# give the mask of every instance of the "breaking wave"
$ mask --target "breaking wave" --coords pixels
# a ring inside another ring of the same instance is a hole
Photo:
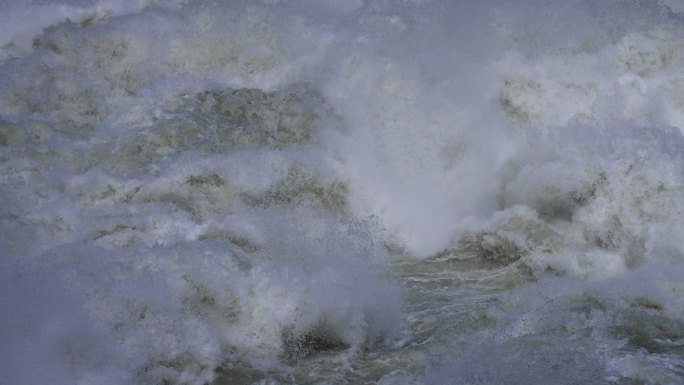
[[[183,1],[8,1],[0,7],[0,123],[0,288],[2,293],[0,382],[73,384],[370,383],[497,383],[676,384],[684,379],[682,275],[684,271],[684,15],[676,2],[641,1],[493,2],[482,4],[429,0],[393,1]]]

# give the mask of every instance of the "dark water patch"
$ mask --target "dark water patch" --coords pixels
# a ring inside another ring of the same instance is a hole
[[[348,349],[350,347],[341,340],[332,336],[322,328],[296,335],[292,330],[288,329],[284,330],[282,335],[283,343],[283,350],[282,357],[283,361],[293,363],[299,360],[324,352]]]

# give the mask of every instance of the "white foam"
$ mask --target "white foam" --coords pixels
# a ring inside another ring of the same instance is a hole
[[[136,1],[89,1],[5,2],[0,16],[0,132],[0,244],[3,250],[0,287],[6,294],[1,321],[0,382],[27,384],[49,380],[53,383],[208,383],[219,366],[273,373],[286,373],[295,360],[328,349],[348,350],[347,361],[390,342],[401,330],[400,288],[392,275],[388,250],[401,250],[406,258],[479,259],[483,266],[539,280],[511,293],[493,313],[513,308],[492,330],[505,336],[463,336],[476,359],[490,357],[492,345],[505,352],[518,351],[520,338],[546,336],[548,344],[562,343],[562,317],[608,344],[590,354],[593,373],[640,379],[636,365],[659,368],[661,356],[629,357],[616,353],[621,341],[608,333],[612,326],[625,326],[627,338],[634,338],[636,319],[677,319],[682,306],[666,289],[680,290],[668,269],[678,272],[684,259],[683,80],[684,25],[675,2],[627,1],[604,3],[576,0],[554,5],[539,1],[456,4],[448,1],[254,2]],[[449,346],[428,382],[494,370],[489,363],[478,366]],[[527,356],[486,377],[495,382],[515,374],[522,361],[540,357],[533,349],[522,350]],[[592,290],[604,308],[588,315],[577,310]],[[589,349],[589,340],[579,338],[560,353]],[[560,315],[546,319],[545,295]],[[528,382],[547,375],[553,363],[527,377]],[[395,371],[384,382],[406,375],[415,380],[418,374]],[[620,318],[637,302],[636,318]],[[448,367],[452,361],[465,372],[454,374]]]

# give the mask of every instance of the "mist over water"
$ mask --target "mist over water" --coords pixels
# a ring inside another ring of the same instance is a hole
[[[8,1],[0,5],[0,232],[0,383],[5,384],[510,384],[681,384],[684,380],[684,9],[678,1],[535,1],[461,2],[430,0],[334,1],[57,0],[53,1]]]

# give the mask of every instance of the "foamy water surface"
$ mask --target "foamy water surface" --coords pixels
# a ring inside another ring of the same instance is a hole
[[[11,1],[0,4],[0,292],[0,384],[545,384],[682,384],[684,378],[684,6],[677,1],[535,1],[460,2],[433,0],[284,1],[100,0]]]

